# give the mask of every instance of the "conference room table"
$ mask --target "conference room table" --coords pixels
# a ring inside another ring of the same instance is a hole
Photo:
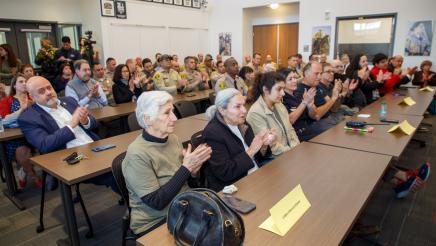
[[[60,180],[60,190],[65,217],[68,231],[69,239],[72,245],[81,245],[77,228],[77,223],[72,199],[71,186],[80,182],[111,171],[111,165],[114,158],[127,150],[128,146],[135,138],[141,134],[140,130],[124,134],[104,139],[88,144],[68,149],[58,151],[38,156],[32,157],[31,161],[34,165],[38,166],[46,172],[56,178]],[[203,130],[207,123],[206,121],[190,117],[177,120],[174,134],[176,134],[181,142],[190,141],[192,134],[198,131]],[[74,152],[85,155],[87,158],[74,165],[69,165],[62,159]],[[115,148],[110,149],[100,152],[92,152],[92,148],[106,144],[116,144]]]
[[[377,154],[330,146],[304,142],[283,154],[253,173],[235,183],[238,190],[234,195],[239,198],[255,203],[257,209],[246,215],[242,215],[245,227],[245,238],[244,245],[312,245],[337,245],[341,244],[364,206],[391,160],[390,156]],[[270,216],[269,209],[290,192],[299,183],[311,206],[307,211],[283,237],[257,227]],[[142,245],[156,245],[163,246],[176,244],[165,224],[137,240]]]
[[[0,177],[3,182],[6,182],[7,189],[3,191],[4,195],[20,210],[24,210],[25,207],[17,196],[18,190],[13,171],[12,163],[8,161],[6,156],[5,141],[16,139],[23,138],[23,134],[19,128],[12,129],[5,129],[5,131],[0,134]],[[127,116],[134,112],[137,104],[133,102],[119,104],[106,106],[102,108],[90,109],[89,112],[97,121],[108,121]],[[195,103],[209,99],[209,93],[214,91],[210,89],[208,90],[195,92],[182,94],[177,94],[174,98],[174,102],[182,101],[183,100]]]
[[[365,108],[356,115],[346,120],[339,123],[333,127],[308,141],[308,142],[334,146],[368,152],[382,154],[399,158],[405,148],[412,138],[413,134],[409,135],[399,132],[387,133],[388,130],[396,124],[384,123],[380,122],[379,119],[378,108],[370,109]],[[367,127],[374,127],[374,132],[359,132],[347,131],[343,128],[346,126],[346,121],[356,121],[380,124],[388,124],[386,125],[372,125]],[[422,116],[399,114],[392,113],[389,110],[386,119],[392,119],[399,120],[400,124],[403,120],[407,120],[413,127],[417,128],[424,117]],[[359,118],[358,114],[369,114],[370,118]]]
[[[362,110],[363,114],[367,111],[379,111],[382,102],[385,102],[387,106],[387,111],[393,113],[409,115],[415,115],[422,116],[426,111],[428,107],[432,101],[435,95],[436,87],[433,87],[434,91],[431,92],[427,91],[420,91],[419,88],[415,88],[399,89],[392,93],[388,94],[369,105]],[[417,103],[411,106],[401,105],[398,105],[405,97],[410,97]]]

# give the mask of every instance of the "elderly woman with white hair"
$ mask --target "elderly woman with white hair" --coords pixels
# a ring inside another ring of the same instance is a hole
[[[169,203],[178,193],[188,189],[187,181],[191,176],[195,176],[205,161],[209,159],[212,151],[205,143],[201,145],[191,152],[191,145],[184,151],[178,138],[173,133],[177,119],[173,112],[173,97],[165,91],[151,91],[142,93],[137,102],[136,115],[139,125],[143,128],[143,132],[129,145],[125,158],[122,164],[122,169],[128,191],[131,210],[131,219],[130,226],[135,234],[142,235],[164,223]]]
[[[203,132],[203,139],[212,149],[212,154],[204,169],[208,188],[218,191],[222,190],[225,186],[230,185],[250,173],[254,171],[267,161],[271,153],[269,146],[275,141],[276,137],[275,131],[270,129],[265,129],[254,136],[252,128],[246,122],[247,111],[245,107],[245,98],[238,89],[228,88],[218,92],[215,101],[215,105],[208,108],[206,115],[210,121]]]

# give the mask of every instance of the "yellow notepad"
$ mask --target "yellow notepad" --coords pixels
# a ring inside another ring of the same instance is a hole
[[[404,105],[411,106],[417,103],[410,97],[407,97],[403,99],[399,104],[400,105]]]
[[[259,227],[260,228],[270,231],[283,237],[292,227],[304,214],[311,206],[304,193],[300,185],[298,185],[289,193],[270,209],[270,217],[265,220]]]
[[[429,86],[425,86],[427,87],[424,87],[418,90],[428,92],[432,92],[435,90]]]
[[[389,133],[397,131],[400,131],[408,135],[410,135],[414,132],[416,128],[409,124],[407,120],[405,120],[401,122],[401,123],[394,126],[388,130]]]

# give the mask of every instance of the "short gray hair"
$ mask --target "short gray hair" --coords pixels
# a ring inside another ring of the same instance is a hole
[[[145,121],[144,116],[148,116],[152,118],[156,117],[160,108],[160,107],[173,100],[173,98],[168,92],[162,91],[150,91],[148,92],[143,92],[138,98],[136,107],[135,112],[138,123],[141,127],[141,128],[146,129],[148,126]]]
[[[219,107],[220,108],[226,109],[230,101],[234,96],[238,95],[242,95],[242,93],[238,90],[234,88],[228,88],[218,92],[216,97],[215,100],[215,105],[210,106],[206,111],[206,116],[209,121],[212,120],[216,113]]]
[[[87,60],[83,59],[78,59],[80,60],[76,60],[73,65],[75,71],[80,70],[83,63],[84,64],[88,64],[89,66],[89,62]]]

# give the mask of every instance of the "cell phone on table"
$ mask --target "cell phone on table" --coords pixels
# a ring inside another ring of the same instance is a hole
[[[106,144],[108,145],[104,145],[92,148],[91,150],[94,152],[98,152],[102,151],[116,147],[116,145],[112,144]]]
[[[234,209],[238,212],[242,214],[247,214],[256,209],[256,205],[254,203],[244,200],[241,199],[231,195],[224,195],[222,199],[228,205]]]

